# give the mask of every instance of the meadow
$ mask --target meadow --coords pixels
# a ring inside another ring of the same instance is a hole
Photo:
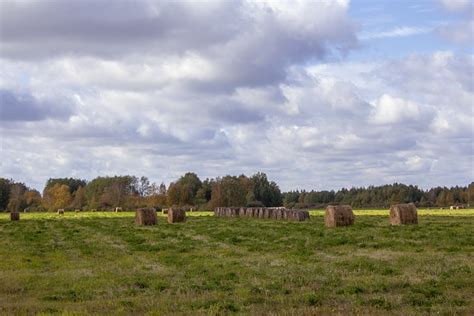
[[[158,225],[150,227],[136,227],[132,212],[114,213],[91,212],[67,213],[62,216],[52,213],[22,213],[20,222],[10,222],[7,213],[0,214],[0,314],[60,313],[75,314],[188,314],[220,315],[224,314],[293,315],[336,314],[421,314],[474,315],[474,209],[462,210],[419,210],[419,225],[393,227],[388,224],[388,210],[355,210],[356,222],[354,226],[328,229],[324,227],[323,210],[312,210],[310,221],[296,222],[214,217],[211,212],[190,213],[186,223],[168,225],[164,216],[159,216]]]

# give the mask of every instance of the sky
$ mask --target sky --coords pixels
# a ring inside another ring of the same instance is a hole
[[[466,185],[474,180],[474,2],[470,0],[371,1],[324,0],[312,1],[230,1],[47,0],[1,0],[0,5],[0,177],[11,178],[41,190],[49,177],[72,177],[90,180],[105,175],[144,175],[156,183],[170,183],[189,170],[203,178],[264,172],[284,190],[303,189],[325,190],[400,182],[423,187]]]

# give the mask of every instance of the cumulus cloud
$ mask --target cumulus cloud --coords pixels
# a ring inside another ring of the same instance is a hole
[[[374,102],[374,109],[371,120],[377,124],[397,124],[411,122],[415,121],[416,122],[420,121],[422,116],[420,106],[414,102],[400,98],[393,97],[387,94],[383,94],[379,99]]]

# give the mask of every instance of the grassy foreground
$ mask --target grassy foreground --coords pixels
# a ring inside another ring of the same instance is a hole
[[[419,226],[390,227],[386,211],[356,211],[356,224],[350,228],[324,229],[322,211],[312,211],[311,221],[298,223],[251,219],[234,219],[216,218],[207,213],[192,213],[187,223],[168,225],[164,217],[160,217],[158,225],[153,227],[138,227],[133,224],[133,213],[67,213],[63,216],[48,213],[23,214],[20,222],[10,222],[7,214],[0,214],[0,314],[59,313],[89,314],[94,313],[120,314],[139,313],[162,314],[282,314],[305,315],[322,313],[395,314],[431,313],[472,315],[474,311],[474,210],[440,211],[419,210]]]

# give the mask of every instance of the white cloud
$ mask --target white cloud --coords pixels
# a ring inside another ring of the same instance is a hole
[[[421,118],[421,112],[418,104],[409,100],[405,100],[401,98],[397,98],[386,94],[384,94],[377,100],[373,103],[374,111],[371,120],[372,121],[377,124],[395,124],[415,121],[419,121]]]
[[[11,112],[24,120],[3,120],[0,129],[2,144],[1,174],[41,188],[48,177],[74,176],[89,179],[98,175],[124,174],[147,175],[154,181],[172,181],[186,171],[195,171],[202,177],[265,171],[285,189],[302,188],[330,188],[401,181],[428,186],[438,184],[464,184],[470,175],[466,172],[473,155],[466,149],[472,141],[472,57],[446,52],[416,55],[389,61],[339,62],[339,51],[344,56],[355,44],[355,26],[348,15],[348,1],[288,2],[250,2],[174,3],[167,6],[150,1],[133,5],[125,0],[124,7],[130,6],[130,16],[139,18],[135,24],[121,24],[127,15],[121,10],[111,12],[104,22],[102,14],[88,13],[90,20],[100,26],[94,35],[80,17],[64,15],[64,4],[32,2],[20,11],[13,10],[7,19],[3,19],[6,11],[2,9],[2,42],[0,88],[17,96],[31,96],[29,100],[39,100],[49,105],[48,109],[25,121],[24,111]],[[43,22],[42,28],[33,30],[28,18],[23,26],[25,14]],[[398,29],[389,36],[403,36],[415,31]],[[123,34],[110,26],[131,27]],[[107,6],[106,2],[94,1],[91,6]],[[25,104],[35,109],[43,109],[32,102]],[[453,158],[459,163],[452,167]]]
[[[424,34],[431,32],[433,30],[432,28],[420,27],[403,26],[401,27],[397,27],[389,30],[362,34],[359,37],[359,39],[364,40],[382,39],[384,38],[403,37]]]

